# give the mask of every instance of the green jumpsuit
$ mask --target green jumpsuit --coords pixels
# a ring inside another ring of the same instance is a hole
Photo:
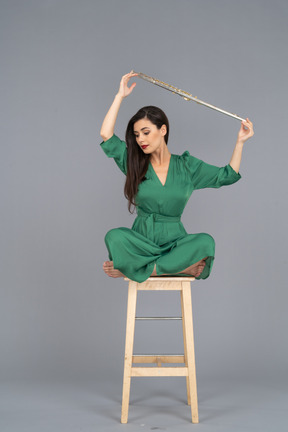
[[[207,233],[188,234],[181,221],[181,216],[193,190],[205,188],[218,188],[224,185],[233,184],[241,178],[240,174],[235,172],[229,164],[223,167],[217,167],[206,163],[186,151],[181,155],[171,154],[166,182],[163,186],[150,162],[143,182],[140,184],[135,198],[137,214],[131,229],[124,227],[111,229],[105,236],[105,242],[109,255],[109,259],[113,261],[114,268],[119,270],[130,279],[139,282],[145,281],[152,273],[156,263],[156,275],[183,273],[183,270],[204,258],[208,257],[203,271],[197,279],[206,279],[210,274],[214,260],[215,246],[214,239]],[[114,134],[111,138],[100,144],[107,157],[113,158],[122,172],[126,175],[127,171],[127,150],[125,142]]]

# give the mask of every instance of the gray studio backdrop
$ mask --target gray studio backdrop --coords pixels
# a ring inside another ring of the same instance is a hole
[[[0,360],[1,380],[52,378],[106,380],[122,380],[126,316],[127,284],[121,279],[108,278],[102,271],[103,261],[109,259],[103,238],[110,228],[122,226],[131,227],[135,216],[129,214],[123,193],[124,177],[112,159],[107,158],[99,145],[101,123],[118,90],[121,77],[133,68],[190,92],[208,102],[251,119],[255,126],[255,136],[245,144],[240,172],[243,179],[229,187],[196,191],[191,198],[181,219],[189,233],[208,232],[216,240],[216,257],[211,277],[192,284],[197,370],[198,381],[205,376],[272,379],[282,383],[287,379],[287,254],[287,83],[287,1],[169,0],[148,1],[0,0],[1,86],[1,291],[0,314],[1,353]],[[186,150],[209,163],[223,167],[229,162],[240,125],[238,121],[184,99],[138,78],[135,90],[122,104],[114,133],[124,140],[127,122],[140,107],[151,104],[163,108],[170,121],[169,150],[180,155]],[[136,328],[135,352],[182,352],[181,327],[176,324],[140,324]],[[139,297],[139,314],[177,315],[180,309],[178,296],[171,293],[143,294]]]

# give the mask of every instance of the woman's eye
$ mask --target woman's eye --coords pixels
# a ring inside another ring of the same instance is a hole
[[[144,135],[149,135],[150,132],[146,132],[146,134],[144,131]],[[139,136],[137,135],[135,135],[135,138],[139,138]]]

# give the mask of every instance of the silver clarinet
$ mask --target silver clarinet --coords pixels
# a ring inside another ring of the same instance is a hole
[[[165,89],[170,91],[175,94],[177,94],[184,98],[186,100],[190,100],[194,101],[199,104],[203,105],[207,107],[215,110],[241,121],[245,121],[246,120],[242,118],[237,115],[224,110],[205,102],[201,100],[189,93],[159,80],[155,78],[145,75],[144,73],[132,71],[132,72],[137,74],[137,76],[149,82],[159,86]]]

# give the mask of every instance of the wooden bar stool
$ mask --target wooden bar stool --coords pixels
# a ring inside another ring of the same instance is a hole
[[[121,423],[127,423],[128,415],[131,377],[146,377],[185,376],[187,388],[187,402],[191,407],[192,423],[198,423],[198,406],[196,376],[194,344],[191,292],[190,282],[195,280],[195,277],[159,276],[148,278],[144,283],[138,283],[127,278],[123,279],[129,282],[128,295],[125,352],[122,402]],[[182,320],[183,327],[184,355],[163,355],[159,354],[143,355],[134,355],[133,350],[135,323],[136,319],[178,319]],[[175,290],[180,291],[182,317],[136,317],[136,310],[137,292],[140,290]],[[137,363],[140,364],[152,363],[157,364],[157,367],[132,366]],[[178,364],[185,364],[181,366],[161,367],[161,363]]]

